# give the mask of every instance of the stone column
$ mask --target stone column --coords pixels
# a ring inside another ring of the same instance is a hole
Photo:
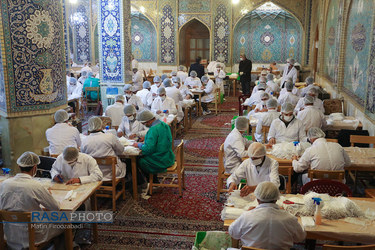
[[[35,0],[21,1],[3,0],[0,6],[0,109],[0,120],[2,151],[5,166],[14,168],[13,173],[17,172],[15,161],[24,151],[32,151],[40,155],[42,149],[48,144],[45,138],[45,130],[53,124],[53,113],[57,110],[67,106],[65,68],[65,58],[63,17],[61,1],[51,0]]]

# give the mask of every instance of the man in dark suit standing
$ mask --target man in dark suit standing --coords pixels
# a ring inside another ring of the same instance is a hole
[[[190,77],[190,73],[191,71],[195,71],[197,72],[197,76],[200,80],[201,78],[205,73],[204,70],[204,66],[200,64],[201,60],[201,57],[198,56],[196,59],[196,63],[192,64],[191,65],[189,71],[189,75]]]
[[[242,93],[248,95],[250,95],[250,87],[251,77],[252,63],[251,61],[247,59],[245,54],[241,54],[240,57],[239,70],[240,80],[242,87]]]

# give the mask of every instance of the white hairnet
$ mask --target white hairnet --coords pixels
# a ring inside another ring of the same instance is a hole
[[[312,96],[306,95],[304,98],[304,103],[307,104],[313,104],[314,102],[314,98]]]
[[[69,79],[69,83],[76,84],[77,83],[77,79],[74,77],[70,77]]]
[[[294,87],[292,82],[288,81],[287,81],[285,85],[286,90],[291,91],[293,90],[293,86]]]
[[[130,84],[125,84],[123,89],[125,93],[125,91],[132,91],[132,85]]]
[[[295,63],[295,59],[291,58],[287,59],[287,61],[292,65],[296,64]]]
[[[161,77],[161,81],[163,81],[167,78],[169,77],[165,74],[164,73]]]
[[[123,95],[118,95],[115,97],[115,101],[118,102],[120,101],[124,103],[125,99]]]
[[[266,104],[267,108],[277,108],[278,104],[276,100],[274,98],[270,98],[267,102]]]
[[[63,156],[64,160],[69,162],[73,161],[77,159],[79,155],[79,151],[76,147],[72,146],[68,146],[64,148],[63,152]]]
[[[235,121],[235,127],[240,131],[245,131],[249,129],[249,121],[246,117],[242,116],[239,116]]]
[[[95,116],[93,117],[92,117],[88,120],[89,132],[102,130],[102,121],[99,117]]]
[[[272,81],[274,79],[274,75],[270,73],[267,75],[267,80],[270,81]]]
[[[180,78],[176,76],[177,77],[173,77],[172,80],[173,83],[180,83]]]
[[[326,135],[325,134],[320,128],[316,127],[311,127],[308,131],[307,136],[309,136],[307,137],[311,139],[318,138],[325,138]]]
[[[159,76],[155,76],[153,79],[154,84],[155,83],[158,82],[161,82],[161,78]]]
[[[291,103],[287,103],[287,102],[283,104],[281,108],[281,112],[284,113],[289,113],[294,111],[294,107]]]
[[[257,142],[255,142],[251,144],[248,149],[248,153],[249,157],[262,157],[266,155],[266,150],[265,146],[261,143]]]
[[[136,113],[136,109],[135,109],[134,105],[130,104],[126,104],[128,105],[125,105],[123,110],[126,116],[127,115],[131,115]]]
[[[176,76],[177,74],[177,72],[176,71],[172,71],[171,74],[171,76]]]
[[[62,109],[61,109],[57,111],[56,111],[54,115],[54,119],[56,123],[62,123],[68,120],[69,119],[69,115],[68,115],[67,111],[66,111]]]
[[[32,152],[28,151],[26,152],[24,152],[17,160],[17,165],[21,167],[30,167],[41,164],[40,163],[40,160],[38,155]]]
[[[85,77],[86,75],[87,77],[87,71],[82,71],[81,74],[81,76]]]
[[[279,199],[280,195],[279,191],[275,184],[271,182],[265,181],[267,182],[262,182],[258,184],[254,192],[254,194],[258,200],[259,200],[263,202],[269,202],[276,201]]]
[[[310,76],[306,78],[305,81],[307,85],[310,85],[314,83],[314,78]]]
[[[145,109],[139,113],[138,114],[136,119],[140,122],[146,122],[151,120],[155,117],[153,113],[150,111]]]
[[[184,67],[186,66],[180,65],[179,67],[179,71],[184,71]]]
[[[262,70],[264,71],[261,71],[261,75],[267,75],[267,71],[266,70]]]
[[[266,83],[267,82],[267,78],[263,76],[262,75],[259,79],[259,83]]]
[[[206,82],[208,82],[209,78],[208,76],[204,75],[203,77],[202,75],[201,81],[205,83]]]
[[[166,91],[164,87],[159,87],[161,88],[158,88],[157,92],[159,95],[162,94],[166,94]]]
[[[143,88],[146,89],[150,88],[151,87],[151,83],[149,81],[145,81],[143,84]]]
[[[190,76],[195,77],[197,76],[197,72],[195,71],[191,71],[190,74]]]
[[[265,90],[267,86],[266,85],[265,83],[261,82],[258,84],[258,90]]]
[[[268,93],[264,92],[265,93],[262,93],[260,97],[261,99],[265,98],[269,99],[270,98]]]
[[[316,95],[318,94],[318,92],[316,88],[310,88],[307,93],[307,94],[311,94]]]
[[[164,87],[170,87],[171,85],[171,80],[169,78],[165,78],[167,79],[164,79],[163,83]]]

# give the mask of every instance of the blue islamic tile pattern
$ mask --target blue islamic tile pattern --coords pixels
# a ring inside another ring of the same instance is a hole
[[[210,0],[198,0],[193,1],[189,0],[180,0],[179,3],[179,13],[209,13],[210,11],[210,4],[211,4]]]
[[[5,82],[4,73],[3,60],[1,50],[2,52],[1,44],[0,42],[0,110],[5,112],[7,111],[6,98]]]
[[[372,20],[373,15],[374,1],[358,0],[352,2],[348,19],[347,30],[347,35],[345,55],[345,63],[344,76],[343,91],[355,100],[359,104],[363,106],[365,105],[368,79],[367,75],[369,71],[369,62],[371,38],[373,19]]]
[[[132,53],[136,59],[140,62],[157,62],[157,36],[156,31],[153,25],[144,15],[138,13],[132,15],[131,22],[132,51]]]
[[[307,27],[306,38],[307,36],[306,45],[306,51],[309,51],[310,49],[311,30],[311,25],[312,27],[311,21],[313,5],[312,2],[313,2],[312,0],[308,0],[309,2],[309,9],[308,7],[309,13],[308,12],[309,17]],[[310,60],[310,54],[311,53],[307,52],[305,62],[306,60],[306,65],[308,65]],[[311,51],[313,51],[312,49]]]
[[[124,38],[123,34],[124,30],[123,25],[122,8],[123,10],[122,0],[111,0],[107,1],[100,1],[99,12],[99,41],[100,47],[99,51],[100,59],[100,74],[102,83],[125,83],[125,75],[124,66],[125,62],[124,57]]]
[[[375,120],[375,14],[373,18],[373,19],[372,40],[369,63],[368,77],[368,81],[367,90],[365,113],[373,120]]]
[[[268,63],[273,62],[284,63],[289,56],[300,62],[301,58],[302,30],[299,24],[292,15],[287,16],[265,17],[262,19],[257,15],[252,15],[250,12],[248,15],[241,19],[235,27],[233,39],[234,39],[233,44],[236,44],[233,49],[233,63],[239,63],[239,58],[241,53],[245,53],[254,63]]]
[[[179,28],[180,28],[185,24],[191,20],[194,19],[196,19],[200,21],[206,25],[210,30],[211,26],[211,15],[209,14],[180,14],[178,18]]]
[[[90,14],[89,9],[89,1],[86,0],[79,5],[76,9],[73,15],[74,34],[75,38],[75,63],[82,64],[86,62],[91,60],[90,45],[90,33],[89,18]]]
[[[171,6],[172,2],[171,0],[170,3],[166,3],[160,7],[162,14],[160,20],[160,59],[159,64],[164,65],[172,65],[176,64],[176,27],[175,18],[176,14],[175,10],[175,6]]]
[[[67,25],[67,20],[66,9],[65,0],[62,0],[63,15],[64,33],[64,38],[65,54],[65,58],[66,68],[69,69],[70,62],[69,57],[70,59],[69,52],[69,45]]]
[[[228,8],[223,4],[219,4],[216,10],[216,15],[214,19],[214,43],[213,56],[214,60],[222,60],[226,63],[228,63],[229,59],[229,43],[230,27],[228,13]]]
[[[334,83],[337,83],[338,77],[338,67],[340,43],[341,30],[343,19],[344,1],[336,0],[331,0],[329,6],[327,16],[325,35],[324,61],[324,74],[328,79]]]
[[[64,45],[63,27],[63,17],[61,1],[50,0],[38,1],[29,0],[21,1],[16,1],[9,0],[5,1],[1,1],[2,29],[4,33],[3,37],[4,41],[4,47],[7,64],[2,66],[7,68],[6,82],[9,93],[7,103],[9,102],[8,113],[15,113],[50,109],[61,105],[66,104],[66,88],[65,67],[64,63],[65,57]]]

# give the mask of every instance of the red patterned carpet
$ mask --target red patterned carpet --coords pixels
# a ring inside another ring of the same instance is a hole
[[[139,202],[134,201],[128,191],[126,201],[120,201],[116,212],[114,224],[99,225],[99,243],[87,246],[83,249],[191,249],[197,231],[223,230],[223,223],[220,218],[223,202],[216,202],[216,196],[218,151],[230,129],[230,122],[235,113],[224,113],[217,116],[212,114],[204,117],[200,117],[194,121],[193,126],[183,137],[185,144],[184,148],[186,185],[182,198],[179,198],[178,189],[164,188],[154,189],[154,195],[147,200],[140,198]],[[110,200],[99,200],[100,210],[111,209]]]

